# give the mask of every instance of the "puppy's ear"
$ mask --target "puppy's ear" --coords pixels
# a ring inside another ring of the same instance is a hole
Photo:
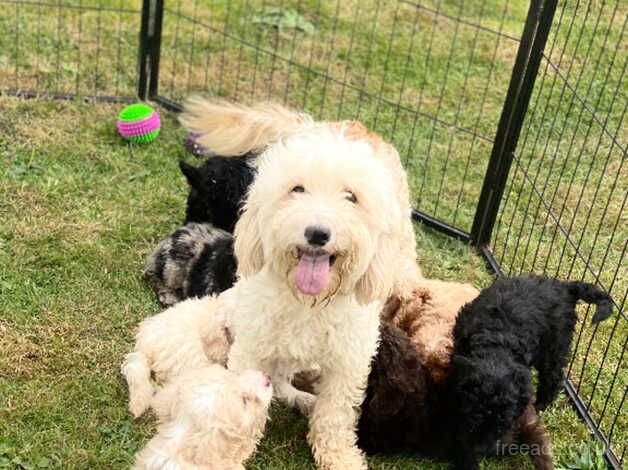
[[[153,411],[160,420],[165,421],[174,420],[181,412],[181,401],[179,397],[179,389],[175,383],[170,383],[158,390],[152,398],[151,403],[151,407]]]
[[[207,429],[209,425],[222,410],[217,404],[218,397],[224,394],[226,391],[222,385],[217,384],[205,384],[192,387],[188,392],[191,399],[185,403],[185,408],[184,412],[197,427],[201,429]]]
[[[390,390],[380,384],[380,386],[369,403],[368,406],[370,415],[374,421],[380,421],[390,419],[399,413],[404,403],[404,397],[397,394],[397,390],[390,389]]]
[[[235,226],[234,235],[235,239],[234,244],[234,253],[236,257],[238,266],[237,270],[239,275],[245,277],[254,275],[261,270],[264,261],[261,236],[259,228],[258,217],[259,211],[257,203],[249,198],[244,207],[240,217]]]
[[[394,260],[398,258],[399,245],[396,238],[389,234],[382,234],[376,247],[374,255],[365,273],[358,281],[356,287],[356,297],[359,303],[364,305],[379,299],[385,300],[389,295],[393,287],[395,265]]]
[[[189,185],[193,187],[198,187],[200,184],[201,174],[200,176],[199,169],[181,160],[179,162],[179,166]]]

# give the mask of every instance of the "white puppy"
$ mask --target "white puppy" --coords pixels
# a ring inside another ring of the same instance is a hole
[[[138,470],[202,470],[244,470],[243,462],[253,453],[263,433],[268,414],[268,409],[272,396],[272,387],[268,376],[259,372],[247,371],[237,374],[218,365],[189,370],[178,375],[154,396],[151,403],[160,422],[156,435],[137,456],[134,468]]]
[[[376,350],[380,309],[395,283],[397,258],[403,238],[400,233],[404,216],[398,203],[394,175],[366,140],[348,138],[343,127],[321,125],[293,135],[269,147],[259,159],[257,177],[251,188],[244,210],[235,230],[235,247],[241,278],[231,290],[220,295],[221,305],[226,306],[228,327],[234,338],[228,361],[229,368],[235,370],[256,369],[270,372],[278,398],[299,408],[310,417],[309,441],[319,468],[339,470],[365,469],[366,462],[356,443],[355,429],[358,409],[362,401],[371,360]],[[295,373],[314,369],[321,370],[315,396],[297,390],[290,384]]]
[[[228,335],[226,331],[224,315],[217,312],[219,301],[216,297],[209,297],[189,299],[179,303],[168,309],[141,322],[138,329],[134,351],[127,355],[121,370],[129,386],[129,408],[134,417],[142,415],[150,405],[154,390],[151,381],[151,371],[157,383],[164,383],[173,376],[187,370],[206,366],[215,363],[226,365],[229,347]]]

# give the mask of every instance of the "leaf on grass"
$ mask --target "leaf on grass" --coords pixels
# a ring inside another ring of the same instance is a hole
[[[562,459],[560,463],[556,466],[556,470],[606,470],[607,466],[604,454],[604,447],[601,443],[595,442],[579,452],[572,450],[566,458]]]
[[[4,456],[9,454],[10,452],[10,448],[8,444],[4,442],[0,441],[0,456]]]
[[[128,178],[128,181],[133,181],[144,178],[149,175],[150,175],[151,172],[148,170],[143,170],[141,171],[136,173],[132,175]]]
[[[46,168],[36,163],[32,162],[19,162],[10,167],[9,172],[12,176],[18,178],[22,177],[26,175],[40,175],[45,172]]]
[[[52,463],[51,460],[45,457],[41,457],[37,462],[37,468],[50,468]]]
[[[258,24],[275,27],[280,30],[291,29],[296,29],[304,32],[307,34],[313,34],[315,29],[313,24],[303,16],[293,9],[282,10],[282,9],[275,7],[267,7],[263,9],[262,13],[254,16],[252,20],[253,24]]]

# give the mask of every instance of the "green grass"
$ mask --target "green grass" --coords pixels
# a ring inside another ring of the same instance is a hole
[[[604,446],[598,442],[593,442],[589,445],[584,447],[581,452],[573,452],[567,457],[560,460],[557,465],[557,470],[606,470],[608,467],[604,455]]]
[[[119,106],[19,100],[0,97],[0,402],[0,468],[45,464],[67,468],[123,468],[154,429],[150,418],[133,423],[125,411],[126,393],[117,371],[123,355],[130,347],[133,329],[139,320],[160,310],[140,275],[147,253],[182,220],[186,184],[178,174],[177,159],[184,157],[183,135],[173,117],[164,112],[164,129],[154,144],[144,147],[123,145],[113,125]],[[517,37],[521,34],[528,2],[496,0],[469,2],[427,0],[421,4],[443,11],[448,17],[402,3],[369,1],[263,0],[166,2],[159,93],[176,101],[197,90],[247,101],[273,98],[327,119],[359,118],[395,144],[406,166],[417,208],[469,231],[492,144],[502,105],[519,43],[450,19],[457,18]],[[624,149],[628,141],[621,114],[626,99],[622,94],[621,51],[626,49],[621,27],[628,5],[593,2],[590,11],[574,0],[560,2],[546,53],[566,76],[569,87],[543,61],[491,245],[504,270],[514,273],[546,270],[551,274],[602,282],[620,303],[628,284],[623,266],[627,230],[622,198],[628,190],[625,155],[571,91],[583,97]],[[83,0],[86,10],[43,5],[9,4],[0,17],[0,37],[0,90],[12,88],[50,92],[132,96],[135,92],[139,13],[118,8],[140,11],[140,1]],[[572,377],[592,411],[608,435],[616,415],[613,438],[619,453],[628,433],[628,416],[620,401],[628,379],[622,349],[628,333],[628,323],[617,315],[596,329],[580,322]],[[491,280],[482,263],[468,247],[423,228],[416,229],[420,261],[427,276],[461,280],[484,286]],[[262,469],[312,468],[312,461],[304,440],[305,423],[290,411],[276,405],[267,435],[250,467]],[[589,435],[563,396],[544,417],[560,458],[589,442]],[[297,11],[314,29],[314,33],[253,23],[268,6]],[[413,456],[371,460],[376,469],[442,468]],[[526,458],[488,461],[485,468],[525,468]],[[557,220],[581,248],[582,260],[558,227]],[[528,181],[533,179],[556,220],[552,219]]]

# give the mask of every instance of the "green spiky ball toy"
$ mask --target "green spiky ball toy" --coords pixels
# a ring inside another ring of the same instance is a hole
[[[126,107],[120,112],[117,122],[117,127],[120,134],[123,138],[134,143],[147,143],[151,142],[156,138],[160,131],[161,125],[160,116],[154,109],[147,105],[142,103],[136,103]]]

